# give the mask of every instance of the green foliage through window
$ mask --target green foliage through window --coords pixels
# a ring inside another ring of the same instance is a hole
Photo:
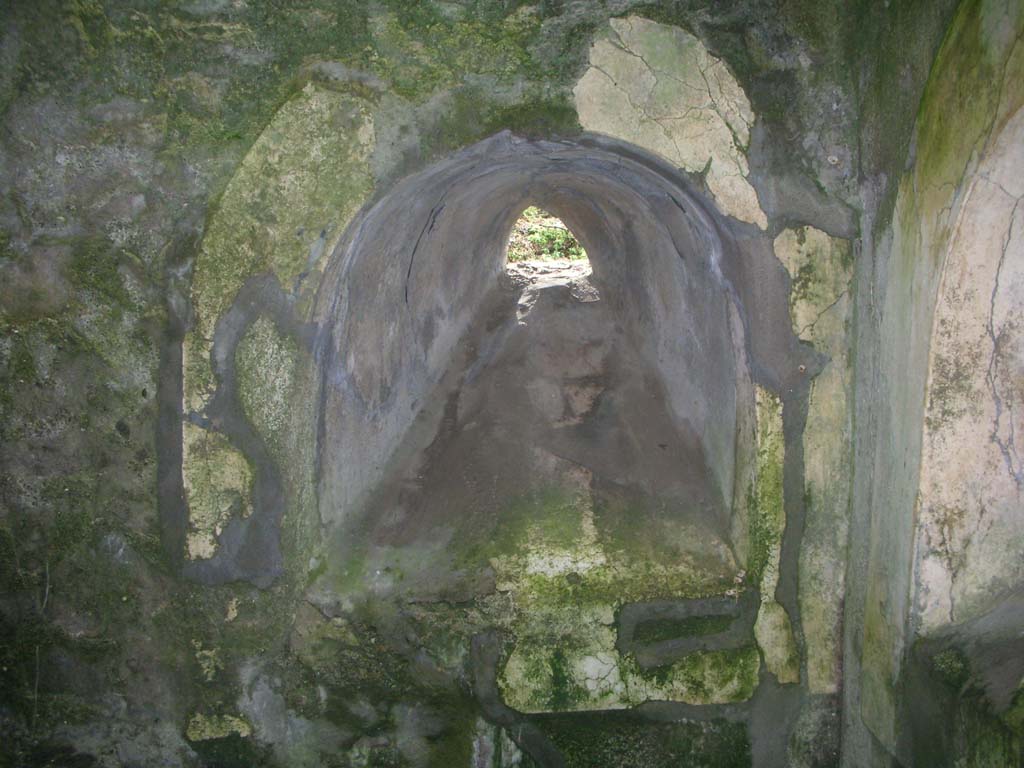
[[[575,236],[564,223],[547,212],[534,206],[529,206],[515,223],[510,237],[508,251],[508,262],[513,263],[535,260],[587,260],[586,252]]]

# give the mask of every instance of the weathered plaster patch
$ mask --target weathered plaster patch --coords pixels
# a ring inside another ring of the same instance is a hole
[[[1024,142],[1024,113],[1022,109],[1011,119],[973,179],[951,237],[940,287],[932,339],[922,454],[917,541],[917,606],[923,633],[974,618],[989,607],[991,599],[1023,581],[1024,520],[1020,514],[1024,469],[1018,444],[1024,431],[1024,269],[1024,160],[1018,147]]]
[[[848,407],[852,393],[847,334],[851,304],[852,257],[850,243],[810,227],[784,230],[774,241],[775,254],[788,269],[792,280],[791,313],[794,332],[830,359],[811,385],[807,421],[803,432],[806,518],[799,563],[799,600],[808,661],[808,688],[813,693],[833,693],[838,690],[840,671],[841,617],[846,556],[851,465],[851,428]]]
[[[185,497],[189,512],[189,528],[186,541],[187,556],[192,559],[208,559],[216,553],[217,539],[229,519],[234,516],[248,517],[252,511],[251,493],[252,473],[248,462],[242,453],[233,447],[223,435],[202,428],[186,421],[183,426],[183,446],[182,477]]]
[[[746,95],[724,63],[710,55],[698,39],[681,29],[634,16],[610,20],[610,33],[596,40],[590,50],[590,67],[573,89],[581,125],[586,129],[624,139],[663,156],[688,172],[701,173],[722,212],[765,229],[768,222],[748,177],[749,169],[745,153],[754,116]]]
[[[774,241],[774,253],[785,266],[791,277],[791,315],[794,334],[803,340],[819,346],[827,346],[837,340],[842,343],[845,333],[845,312],[852,274],[851,248],[849,241],[832,237],[817,229],[808,226],[783,230]],[[819,320],[825,322],[827,327],[818,327]]]

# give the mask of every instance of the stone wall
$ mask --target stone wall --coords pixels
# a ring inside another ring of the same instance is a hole
[[[797,766],[1019,762],[1020,601],[1019,318],[1021,8],[1012,0],[919,2],[537,2],[197,2],[155,7],[117,0],[10,2],[0,45],[0,734],[10,764],[319,765],[673,765],[683,758],[714,765]],[[515,217],[530,202],[552,209],[592,254],[598,309],[559,287],[524,287],[502,271],[503,245]],[[552,354],[532,322],[552,324]],[[547,401],[564,396],[571,419]]]
[[[1003,761],[1007,739],[990,734],[971,747],[970,723],[948,721],[956,707],[946,699],[946,713],[931,720],[918,712],[929,674],[916,666],[944,667],[931,656],[942,650],[925,642],[932,635],[971,633],[970,620],[997,609],[1021,585],[1016,570],[1021,505],[1009,465],[997,463],[1009,423],[998,414],[1005,373],[989,363],[996,348],[1007,355],[1004,365],[1013,366],[1012,343],[999,341],[1003,320],[993,321],[993,305],[1008,319],[1015,310],[1001,297],[996,269],[1013,250],[1012,197],[1004,211],[999,200],[981,202],[995,166],[1012,175],[1013,156],[1001,147],[1013,133],[1019,105],[1021,9],[1013,3],[963,3],[938,53],[916,120],[913,161],[899,178],[892,217],[881,203],[861,269],[858,300],[857,452],[855,462],[852,578],[866,587],[861,604],[859,590],[847,594],[847,718],[850,737],[849,764],[863,765],[875,749],[857,735],[862,722],[884,750],[909,763],[947,764],[960,751],[979,761],[988,747]],[[953,650],[944,659],[960,669],[952,684],[966,706],[997,714],[1005,712],[1012,694],[1007,691],[989,701],[974,699],[971,691],[990,687],[988,665],[999,665],[1013,689],[1020,673],[1002,665],[1016,650],[1003,646],[1004,662],[992,648],[1006,630],[989,624],[986,651],[962,662]],[[995,624],[1021,620],[1003,616]],[[857,540],[864,542],[859,564]]]

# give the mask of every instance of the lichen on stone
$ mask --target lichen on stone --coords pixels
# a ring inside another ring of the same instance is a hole
[[[765,657],[765,664],[781,684],[792,684],[800,682],[800,660],[794,639],[790,619],[784,607],[776,602],[762,602],[760,607],[754,629],[756,639]]]
[[[245,456],[230,444],[227,437],[185,421],[183,428],[183,446],[182,479],[189,516],[189,525],[186,542],[186,551],[190,559],[208,559],[214,555],[217,547],[217,538],[229,520],[234,516],[246,517],[252,513],[252,470]]]
[[[791,278],[790,307],[793,331],[800,339],[825,347],[820,351],[830,351],[836,343],[845,345],[845,312],[852,273],[851,245],[849,241],[833,237],[811,226],[784,229],[775,239],[773,245],[775,255],[785,266]],[[826,328],[818,328],[816,324],[831,317],[837,318]],[[829,312],[836,309],[839,302],[844,302],[830,317]]]
[[[448,19],[439,14],[428,22],[412,25],[404,24],[398,14],[390,11],[370,16],[369,24],[376,48],[371,64],[374,72],[389,82],[398,94],[411,99],[424,99],[437,90],[458,86],[468,77],[510,77],[530,70],[532,64],[525,47],[538,29],[540,21],[534,6],[524,5],[497,22],[470,18]],[[423,12],[428,16],[434,9],[424,8]]]
[[[220,670],[222,670],[224,665],[219,652],[216,648],[204,648],[202,642],[198,640],[193,640],[194,656],[202,672],[204,680],[208,682],[212,682]]]
[[[240,400],[246,417],[267,441],[276,446],[281,445],[293,411],[298,404],[291,402],[296,375],[295,368],[299,359],[299,347],[293,340],[279,333],[271,320],[261,316],[252,326],[236,349],[236,374]]]
[[[235,715],[223,714],[210,714],[194,713],[190,719],[186,731],[186,737],[191,741],[195,742],[225,738],[234,734],[244,737],[250,736],[252,732],[251,725],[243,718]]]
[[[764,656],[766,665],[781,683],[798,683],[800,675],[800,661],[789,616],[784,607],[776,601],[775,593],[778,585],[782,539],[786,525],[783,491],[783,472],[785,452],[782,418],[782,404],[778,395],[758,386],[755,393],[757,421],[756,439],[757,449],[755,482],[752,494],[750,530],[751,540],[750,575],[759,585],[761,601],[755,625],[755,636]]]
[[[756,686],[759,661],[757,650],[696,652],[657,672],[644,672],[633,657],[617,650],[616,609],[624,603],[659,598],[697,597],[724,593],[733,585],[734,573],[712,571],[683,559],[672,565],[643,560],[628,541],[616,540],[598,526],[588,493],[548,493],[540,505],[529,505],[506,517],[510,527],[495,540],[504,551],[491,557],[499,592],[511,596],[513,611],[508,627],[516,640],[497,681],[507,704],[520,711],[539,712],[626,708],[650,700],[675,700],[698,704],[745,700]]]

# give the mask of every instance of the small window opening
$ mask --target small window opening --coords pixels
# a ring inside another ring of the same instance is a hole
[[[511,271],[516,266],[516,271],[542,268],[546,272],[566,270],[581,276],[591,274],[590,264],[586,251],[575,235],[561,220],[539,207],[531,206],[524,210],[514,225],[508,242],[507,261]]]

